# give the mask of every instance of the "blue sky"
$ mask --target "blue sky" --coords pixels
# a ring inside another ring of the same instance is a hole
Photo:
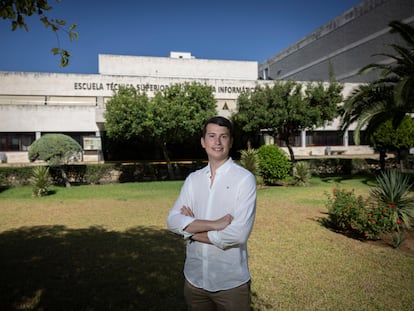
[[[205,1],[189,0],[166,1],[160,0],[143,1],[129,0],[107,1],[83,0],[63,0],[59,3],[49,0],[52,10],[47,13],[48,17],[62,19],[69,24],[78,24],[79,39],[71,43],[63,32],[58,37],[50,30],[45,28],[36,15],[26,19],[29,26],[29,33],[22,29],[11,31],[11,21],[0,19],[0,36],[2,44],[0,50],[0,71],[52,72],[71,73],[98,73],[98,54],[110,54],[167,57],[171,51],[188,52],[200,59],[247,60],[261,62],[287,47],[362,1],[360,0],[253,0],[209,0]],[[59,67],[59,57],[52,54],[50,49],[58,46],[58,39],[61,47],[67,49],[72,55],[69,65],[63,69]]]

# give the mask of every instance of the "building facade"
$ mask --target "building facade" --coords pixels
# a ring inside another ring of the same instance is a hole
[[[47,133],[61,133],[69,135],[78,141],[84,149],[84,161],[94,161],[105,160],[102,151],[102,138],[105,132],[105,120],[104,115],[106,103],[121,86],[130,87],[146,92],[150,97],[169,86],[177,83],[196,82],[211,86],[216,100],[218,114],[229,118],[237,110],[237,99],[240,93],[254,90],[257,85],[272,85],[273,81],[257,80],[258,62],[196,59],[189,53],[172,52],[170,57],[151,57],[108,55],[99,55],[99,74],[72,74],[13,72],[0,72],[0,153],[4,163],[28,163],[27,149],[32,142]],[[326,145],[345,147],[348,153],[373,153],[367,146],[350,146],[348,137],[338,139],[338,125],[336,121],[317,131],[301,131],[294,151],[298,155],[323,154]],[[344,96],[357,85],[353,84],[345,84]],[[265,143],[272,139],[264,133]]]
[[[156,57],[105,55],[98,55],[98,74],[71,74],[20,72],[0,72],[0,163],[28,163],[27,149],[32,142],[47,133],[63,133],[75,138],[84,149],[84,161],[95,161],[106,160],[102,152],[102,139],[105,133],[105,104],[121,86],[132,87],[153,96],[156,92],[176,83],[197,82],[211,86],[217,102],[217,113],[228,118],[237,110],[237,98],[241,92],[252,90],[259,85],[273,84],[272,80],[328,81],[332,71],[335,78],[344,85],[343,96],[347,96],[361,83],[371,81],[375,76],[356,74],[360,68],[370,63],[389,62],[389,59],[373,59],[372,54],[390,51],[383,48],[392,43],[400,44],[399,38],[389,34],[388,23],[392,20],[400,20],[411,25],[414,21],[414,2],[410,0],[365,0],[298,42],[260,64],[256,62],[197,59],[187,52],[171,52],[169,57]],[[352,128],[341,137],[338,132],[339,120],[335,120],[322,128],[302,131],[294,138],[293,149],[296,156],[324,155],[328,149],[349,155],[374,154],[373,150],[367,146],[356,146],[353,142]],[[273,143],[275,139],[263,132],[264,143]]]
[[[85,150],[84,161],[95,161],[102,158],[101,150],[102,146],[101,138],[105,130],[104,112],[106,103],[121,86],[132,87],[145,92],[150,96],[174,83],[197,82],[211,86],[217,101],[217,110],[219,114],[228,117],[235,111],[237,98],[240,93],[254,88],[257,84],[257,62],[208,60],[196,59],[188,53],[171,52],[170,58],[109,55],[99,55],[99,74],[72,74],[13,72],[0,72],[0,150],[2,162],[13,163],[21,163],[28,162],[27,149],[34,140],[47,133],[64,133],[76,139]]]
[[[301,81],[329,81],[331,73],[338,82],[362,83],[369,82],[378,77],[378,71],[362,75],[358,74],[359,70],[368,64],[375,63],[389,64],[393,62],[391,58],[373,54],[382,53],[394,53],[393,49],[388,45],[393,44],[404,45],[402,39],[396,34],[390,34],[388,25],[391,21],[398,20],[414,27],[414,0],[365,0],[350,9],[297,42],[269,58],[259,65],[259,78],[266,80],[287,80],[291,79]]]

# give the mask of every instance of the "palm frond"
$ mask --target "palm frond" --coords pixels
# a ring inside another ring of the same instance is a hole
[[[408,45],[414,47],[414,28],[407,24],[403,23],[399,21],[392,21],[388,24],[391,28],[390,33],[398,33],[404,40]]]

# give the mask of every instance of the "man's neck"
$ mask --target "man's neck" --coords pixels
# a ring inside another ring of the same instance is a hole
[[[228,156],[225,160],[217,161],[215,161],[209,160],[211,173],[211,176],[214,177],[217,169],[222,166],[222,165],[228,161],[229,157]]]

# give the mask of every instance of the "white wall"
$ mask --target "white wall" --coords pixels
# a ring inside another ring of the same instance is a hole
[[[134,76],[157,77],[191,78],[194,79],[225,79],[248,80],[257,80],[258,76],[258,63],[254,61],[215,60],[190,58],[186,57],[182,58],[155,57],[135,56],[107,55],[99,54],[99,73],[106,75],[123,75]]]

